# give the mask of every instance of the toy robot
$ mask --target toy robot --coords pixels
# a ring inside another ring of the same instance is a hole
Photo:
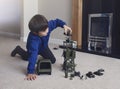
[[[65,73],[65,78],[68,78],[69,73],[70,75],[70,79],[72,79],[75,75],[76,74],[75,69],[75,65],[76,67],[75,63],[74,58],[75,60],[76,54],[75,50],[72,50],[76,48],[77,44],[77,42],[72,40],[71,41],[71,36],[69,32],[66,34],[64,35],[67,35],[68,39],[67,37],[66,41],[63,41],[63,46],[65,47],[63,51],[64,62],[63,63],[63,69]]]

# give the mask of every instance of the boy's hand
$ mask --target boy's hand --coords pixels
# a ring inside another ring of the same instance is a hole
[[[66,25],[63,26],[65,31],[64,31],[66,35],[69,30],[71,35],[72,33],[72,29]]]
[[[24,79],[29,81],[30,79],[31,81],[36,79],[37,75],[35,74],[27,74],[26,78]]]

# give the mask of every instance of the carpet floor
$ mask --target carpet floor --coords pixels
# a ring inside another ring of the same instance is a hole
[[[58,50],[55,50],[52,48],[57,47],[58,47],[58,45],[52,44],[49,45],[57,60],[55,64],[52,65],[52,75],[43,75],[37,76],[37,79],[33,81],[29,81],[25,80],[24,79],[26,75],[26,69],[28,64],[29,63],[20,59],[19,55],[16,55],[16,57],[11,57],[10,55],[11,51],[15,48],[16,45],[19,45],[25,49],[25,43],[13,38],[8,37],[0,36],[0,89],[120,89],[120,59],[113,58],[91,54],[79,52],[76,52],[76,56],[75,63],[77,64],[76,69],[76,71],[80,71],[81,75],[84,75],[90,71],[94,72],[101,68],[105,70],[103,75],[101,76],[99,76],[95,75],[95,78],[87,78],[86,80],[84,77],[82,81],[79,77],[75,76],[72,81],[68,78],[64,78],[64,73],[61,66],[64,60],[62,56],[63,49],[58,48]]]

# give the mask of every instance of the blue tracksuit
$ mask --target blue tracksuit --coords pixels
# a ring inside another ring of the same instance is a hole
[[[44,49],[44,48],[48,46],[48,42],[49,40],[50,34],[54,29],[58,27],[62,27],[63,29],[63,25],[67,24],[66,23],[59,19],[55,19],[57,20],[50,20],[48,23],[49,32],[48,32],[47,36],[39,37],[41,36],[36,35],[31,32],[29,34],[27,41],[27,45],[26,45],[28,54],[28,58],[29,64],[28,62],[28,67],[27,70],[28,68],[28,73],[31,74],[33,74],[35,71],[35,66],[37,57]]]

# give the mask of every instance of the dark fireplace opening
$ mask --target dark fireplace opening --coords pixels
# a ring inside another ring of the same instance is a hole
[[[89,17],[88,24],[89,24],[88,29],[88,51],[92,51],[94,52],[101,53],[110,54],[111,52],[112,39],[111,35],[112,37],[111,33],[112,29],[111,31],[112,27],[112,20],[113,14],[111,13],[99,13],[97,14],[89,14],[88,19]]]
[[[108,34],[109,30],[109,17],[92,17],[91,20],[91,26],[90,31],[91,29],[90,34],[90,35],[96,37],[94,36],[99,37],[108,37],[109,32]]]

